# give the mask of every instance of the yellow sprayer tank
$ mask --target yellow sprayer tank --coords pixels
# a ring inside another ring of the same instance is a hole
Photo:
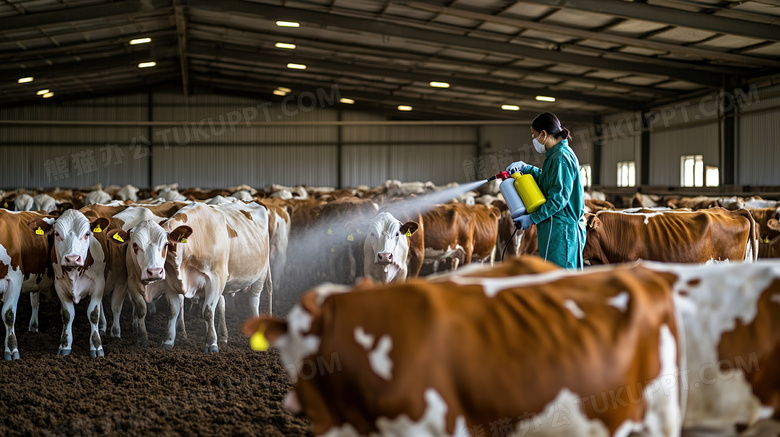
[[[517,172],[511,175],[514,180],[514,185],[522,200],[527,210],[528,214],[532,213],[539,209],[541,205],[545,203],[546,199],[535,181],[532,175]]]

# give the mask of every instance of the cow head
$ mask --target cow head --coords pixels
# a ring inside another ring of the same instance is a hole
[[[605,264],[609,263],[608,259],[603,248],[603,237],[604,239],[603,224],[597,214],[585,213],[586,223],[586,242],[583,251],[583,259],[586,263],[595,264]]]
[[[759,243],[759,258],[780,258],[780,236],[775,236],[771,241],[768,237]],[[776,232],[780,232],[780,221],[775,218],[770,218],[767,223],[767,228]]]
[[[53,227],[54,237],[55,261],[64,267],[82,267],[86,261],[90,246],[91,236],[95,233],[103,232],[109,224],[109,219],[101,217],[87,217],[79,211],[74,209],[69,209],[62,213],[58,219],[52,224],[46,218],[34,219],[28,223],[28,227],[38,234],[47,232]]]
[[[192,228],[188,226],[180,226],[168,233],[159,224],[152,220],[145,220],[136,225],[129,233],[119,230],[113,230],[107,234],[108,240],[116,244],[128,244],[128,259],[132,259],[132,265],[138,274],[141,282],[145,285],[158,281],[166,279],[165,263],[169,252],[175,253],[176,245],[186,243],[188,238],[192,233]]]
[[[369,232],[365,244],[365,252],[373,254],[373,263],[381,265],[393,265],[404,266],[406,265],[408,250],[408,239],[419,227],[418,222],[410,221],[403,224],[391,214],[387,212],[382,212],[373,218],[370,223],[368,229]]]

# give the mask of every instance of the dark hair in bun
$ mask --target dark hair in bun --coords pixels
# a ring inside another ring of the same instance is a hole
[[[571,140],[570,131],[566,128],[562,127],[560,121],[556,115],[550,112],[546,112],[538,115],[533,121],[531,125],[533,129],[537,132],[545,131],[549,134],[556,138]]]

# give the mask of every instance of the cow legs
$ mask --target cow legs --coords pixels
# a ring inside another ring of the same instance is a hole
[[[215,275],[210,275],[209,280],[204,299],[202,312],[206,328],[206,340],[204,352],[218,352],[217,335],[214,322],[216,309],[224,288],[225,281],[220,281]]]
[[[121,328],[120,323],[121,313],[126,295],[127,295],[127,288],[123,287],[115,287],[112,294],[111,301],[111,306],[113,318],[112,322],[111,333],[111,337],[121,338]]]
[[[102,300],[99,303],[99,333],[100,337],[104,337],[106,334],[106,329],[107,323],[105,315],[105,312]]]
[[[136,346],[149,347],[148,337],[145,324],[146,310],[146,304],[142,297],[139,293],[129,292],[134,310],[134,324],[136,327],[135,331],[136,337]]]
[[[184,295],[180,294],[178,296],[179,305],[180,309],[177,318],[177,328],[180,332],[180,334],[183,338],[187,338],[187,334],[184,319]]]
[[[19,277],[8,277],[7,288],[4,294],[4,299],[2,309],[2,316],[6,331],[5,342],[5,347],[4,360],[16,360],[20,359],[17,342],[14,329],[15,323],[15,319],[18,301],[22,285],[22,279],[20,274]]]
[[[225,315],[225,296],[224,294],[219,297],[217,306],[217,310],[216,314],[218,322],[218,341],[226,345],[228,341],[228,332],[226,324]]]
[[[65,356],[70,355],[72,348],[72,325],[75,314],[75,309],[72,301],[63,299],[61,297],[61,315],[63,324],[63,328],[57,355]]]
[[[181,314],[183,310],[183,300],[182,302],[183,295],[179,295],[179,294],[169,290],[166,293],[170,308],[170,313],[168,323],[168,331],[166,339],[163,342],[161,347],[165,349],[169,349],[173,348],[176,336],[176,332],[178,321],[181,317]]]
[[[88,309],[88,318],[90,326],[90,357],[94,358],[104,356],[104,353],[99,332],[99,325],[101,321],[101,302],[102,300],[98,293],[93,293],[89,302]]]
[[[38,332],[39,320],[40,292],[38,291],[31,291],[30,294],[30,299],[32,310],[32,312],[28,328],[29,332]]]

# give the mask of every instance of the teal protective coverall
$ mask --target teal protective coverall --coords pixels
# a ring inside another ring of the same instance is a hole
[[[585,223],[583,218],[584,210],[583,188],[581,184],[578,159],[573,151],[568,145],[568,141],[564,139],[545,152],[545,159],[542,169],[529,165],[525,172],[532,175],[547,201],[537,210],[529,215],[537,227],[539,251],[540,256],[564,268],[581,268],[581,256],[585,243],[586,236]]]

